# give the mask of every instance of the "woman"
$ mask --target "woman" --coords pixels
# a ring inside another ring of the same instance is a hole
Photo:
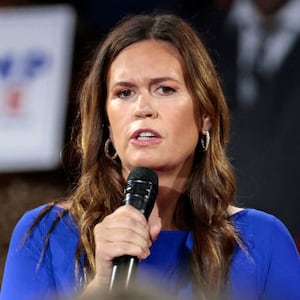
[[[75,191],[66,202],[53,203],[25,214],[17,226],[13,235],[7,260],[2,289],[2,299],[32,299],[33,295],[45,300],[50,295],[70,295],[81,292],[85,295],[108,287],[114,258],[125,255],[135,256],[140,259],[137,280],[143,282],[143,278],[156,278],[165,289],[183,299],[195,298],[212,299],[295,299],[299,293],[300,267],[298,254],[291,238],[285,227],[276,218],[265,213],[249,209],[244,210],[233,206],[235,194],[235,180],[225,152],[229,126],[229,115],[217,75],[204,47],[194,31],[181,19],[172,15],[140,15],[123,20],[108,36],[100,46],[80,93],[80,110],[81,124],[78,137],[78,145],[81,156],[81,176]],[[157,173],[159,180],[159,190],[155,205],[148,222],[140,212],[130,205],[122,205],[124,184],[131,170],[139,166],[151,168]]]

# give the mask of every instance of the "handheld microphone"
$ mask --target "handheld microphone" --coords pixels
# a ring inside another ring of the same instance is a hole
[[[124,190],[124,204],[130,204],[141,212],[147,220],[153,208],[158,191],[158,178],[156,173],[151,169],[144,167],[138,167],[131,171],[128,177],[126,186]],[[123,288],[127,289],[130,285],[131,281],[135,274],[139,261],[137,257],[126,255],[113,259],[113,265],[111,278],[109,286],[109,292],[116,286],[119,288]]]

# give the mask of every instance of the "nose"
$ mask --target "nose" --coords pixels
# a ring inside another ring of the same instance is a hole
[[[155,105],[153,103],[151,97],[151,95],[147,94],[140,94],[136,102],[135,117],[138,118],[155,118],[158,116],[158,112]]]

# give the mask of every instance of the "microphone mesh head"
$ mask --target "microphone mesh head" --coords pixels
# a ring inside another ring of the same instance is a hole
[[[158,177],[157,175],[152,169],[144,167],[138,167],[134,169],[133,169],[129,175],[127,180],[137,180],[150,181],[153,185],[157,187],[158,185]]]
[[[127,180],[127,184],[125,188],[125,198],[124,203],[132,205],[134,207],[144,214],[145,216],[147,220],[153,208],[154,204],[158,191],[158,177],[156,173],[151,169],[144,167],[137,167],[130,173]]]

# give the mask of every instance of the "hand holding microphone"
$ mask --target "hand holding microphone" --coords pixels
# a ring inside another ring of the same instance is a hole
[[[146,168],[140,167],[133,170],[129,175],[127,180],[127,184],[125,189],[125,193],[124,205],[128,204],[133,206],[143,214],[147,220],[153,208],[154,204],[158,191],[158,178],[156,174],[153,170]],[[109,291],[113,289],[115,285],[124,288],[128,288],[130,284],[133,277],[134,277],[139,260],[137,256],[123,255],[125,256],[118,257],[114,259],[112,273],[109,287]]]
[[[128,204],[118,208],[115,212],[105,218],[101,223],[97,224],[94,231],[96,247],[96,277],[99,282],[108,283],[110,291],[117,285],[123,288],[127,288],[130,284],[131,279],[134,277],[135,270],[140,259],[146,258],[149,254],[149,248],[151,245],[151,240],[147,220],[153,208],[158,188],[158,181],[156,173],[152,170],[147,168],[140,167],[135,169],[129,174],[126,186],[124,192],[124,204]]]

